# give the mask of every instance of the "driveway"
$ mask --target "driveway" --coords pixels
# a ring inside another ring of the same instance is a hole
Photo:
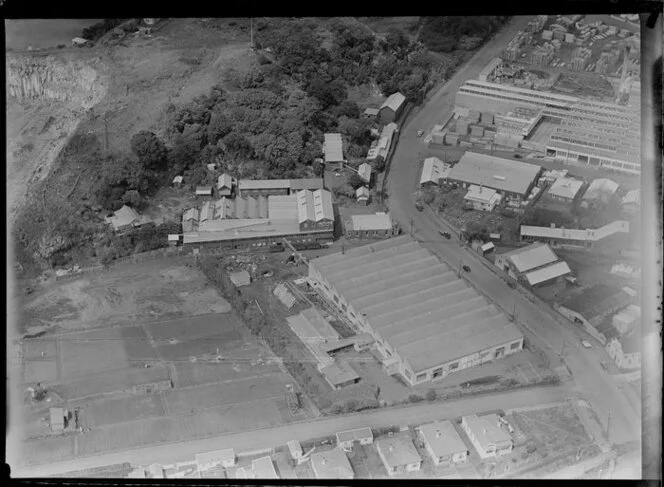
[[[423,403],[395,408],[375,410],[351,415],[328,418],[212,438],[151,447],[106,454],[69,461],[19,470],[14,466],[13,477],[37,477],[59,475],[74,471],[125,462],[129,462],[133,465],[165,464],[193,460],[196,454],[227,448],[234,448],[236,452],[260,451],[283,445],[289,440],[296,439],[301,441],[332,435],[339,431],[368,426],[373,428],[386,427],[394,425],[417,425],[441,419],[452,419],[465,415],[549,403],[554,403],[565,400],[567,393],[561,386],[550,386],[525,389],[447,401],[443,403]]]
[[[628,401],[608,374],[602,371],[597,354],[590,354],[580,346],[580,338],[590,338],[581,330],[566,322],[547,306],[532,302],[519,292],[514,291],[483,262],[477,254],[462,246],[456,237],[447,241],[440,236],[439,230],[453,231],[429,208],[419,213],[415,208],[413,194],[417,188],[422,157],[427,152],[423,141],[415,135],[418,129],[427,130],[449,117],[453,110],[455,93],[465,80],[475,78],[488,61],[497,56],[513,34],[527,23],[529,17],[517,17],[502,31],[491,40],[453,77],[432,96],[400,131],[399,141],[392,160],[387,184],[389,209],[394,217],[406,231],[414,230],[413,236],[456,270],[462,265],[469,265],[471,273],[462,273],[467,281],[487,297],[509,313],[515,311],[518,321],[526,324],[549,348],[548,353],[555,356],[565,346],[565,360],[576,381],[576,389],[589,395],[600,419],[611,424],[611,438],[615,444],[640,439],[640,412]],[[594,340],[595,347],[601,345]]]

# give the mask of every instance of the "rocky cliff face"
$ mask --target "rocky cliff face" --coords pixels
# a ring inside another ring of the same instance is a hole
[[[15,56],[8,56],[6,62],[6,79],[8,96],[22,101],[34,100],[63,102],[68,104],[73,108],[87,109],[98,103],[106,92],[106,79],[95,69],[84,61],[72,59],[61,59],[50,55],[43,57]]]

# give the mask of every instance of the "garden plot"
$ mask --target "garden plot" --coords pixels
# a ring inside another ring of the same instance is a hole
[[[158,395],[149,395],[147,396],[132,396],[124,398],[103,401],[85,406],[85,426],[90,428],[111,424],[133,421],[145,418],[157,416],[164,416],[165,412],[161,399]]]

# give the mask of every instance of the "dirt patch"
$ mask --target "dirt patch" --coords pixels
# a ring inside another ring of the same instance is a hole
[[[199,271],[187,265],[184,258],[166,261],[159,260],[138,264],[119,265],[108,271],[102,271],[74,281],[55,283],[43,293],[24,304],[24,315],[21,328],[31,333],[38,327],[57,327],[63,329],[95,328],[109,323],[128,322],[134,320],[145,321],[211,313],[225,313],[230,309],[229,305],[214,289],[209,287],[205,276]]]

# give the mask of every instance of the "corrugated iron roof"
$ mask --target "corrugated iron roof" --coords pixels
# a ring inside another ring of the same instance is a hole
[[[356,198],[369,198],[370,194],[368,188],[365,186],[360,186],[356,191]]]
[[[536,285],[543,282],[570,274],[571,271],[568,265],[564,260],[528,273],[524,276],[530,285]]]
[[[333,207],[331,193],[326,190],[320,189],[313,192],[313,197],[315,217],[315,221],[319,222],[322,220],[328,220],[333,221],[334,219]]]
[[[466,152],[456,164],[450,170],[448,178],[454,180],[477,185],[481,185],[499,190],[525,195],[528,189],[538,175],[541,167],[537,165],[504,159],[484,154]]]
[[[260,180],[253,180],[241,179],[238,183],[239,191],[246,190],[276,189],[290,189],[290,181],[292,180],[286,179]]]
[[[558,257],[548,245],[543,243],[535,243],[525,247],[508,252],[503,254],[499,254],[500,257],[511,260],[518,272],[523,273],[528,271],[557,261]]]
[[[362,163],[358,168],[358,173],[363,180],[367,182],[370,182],[372,169],[370,165],[366,163]]]
[[[332,254],[311,260],[310,267],[317,269],[348,302],[356,313],[363,313],[375,332],[394,346],[396,351],[415,371],[422,370],[523,337],[517,328],[473,289],[457,276],[447,265],[443,264],[409,236],[400,236],[348,250],[343,254]],[[469,312],[478,312],[477,319],[468,319]],[[391,343],[394,337],[398,345]]]
[[[315,221],[315,217],[313,199],[313,193],[308,190],[302,190],[297,193],[298,222],[301,224],[307,221]]]
[[[270,195],[267,200],[268,204],[268,215],[270,219],[285,220],[293,220],[297,223],[299,215],[297,195]]]
[[[397,92],[390,95],[384,102],[381,106],[381,109],[386,108],[390,108],[392,111],[397,112],[401,106],[402,106],[406,99],[404,95],[398,92]]]
[[[343,155],[343,145],[341,135],[340,133],[329,133],[324,135],[324,142],[323,146],[325,161],[328,162],[340,162],[344,160]]]
[[[321,178],[307,178],[303,179],[290,179],[290,188],[291,192],[299,191],[304,189],[311,190],[322,189],[324,186],[324,180]]]

